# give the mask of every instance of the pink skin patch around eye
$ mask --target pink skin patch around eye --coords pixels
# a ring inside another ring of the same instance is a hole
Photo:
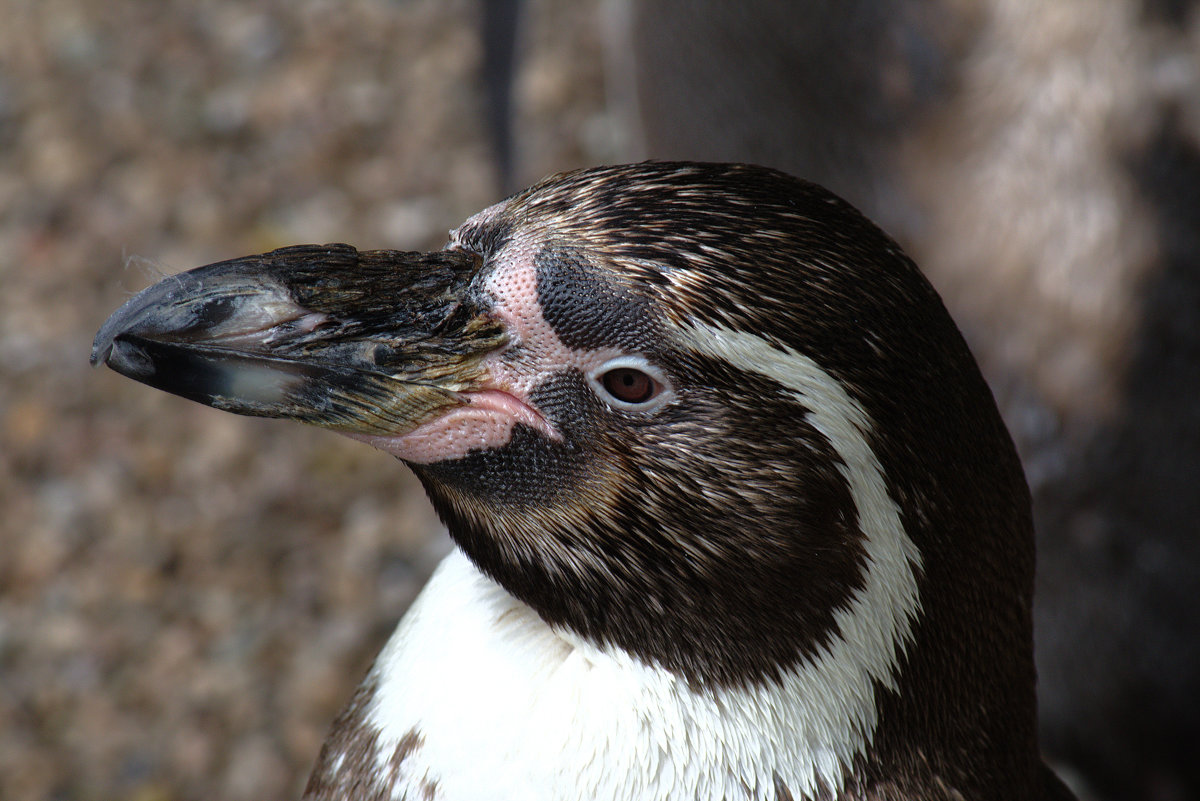
[[[462,458],[470,453],[503,447],[510,441],[514,427],[522,423],[554,441],[562,440],[560,432],[527,400],[546,377],[572,368],[587,376],[622,352],[614,348],[591,350],[567,348],[542,315],[537,288],[537,272],[534,263],[536,243],[517,240],[495,257],[497,268],[483,279],[483,288],[495,299],[494,316],[505,325],[511,337],[511,347],[487,356],[484,366],[488,376],[476,391],[463,393],[470,401],[469,405],[453,408],[402,436],[350,434],[351,438],[358,439],[410,463],[425,464]],[[479,213],[464,225],[500,214],[503,203]],[[452,244],[458,234],[452,233]]]

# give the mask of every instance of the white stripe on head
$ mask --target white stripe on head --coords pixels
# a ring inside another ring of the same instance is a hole
[[[920,551],[904,530],[897,504],[888,493],[881,464],[866,438],[873,425],[864,409],[837,380],[806,355],[751,334],[689,320],[685,345],[698,352],[719,359],[744,371],[760,374],[781,384],[808,410],[807,422],[826,437],[843,462],[837,466],[847,482],[857,511],[866,559],[863,587],[854,594],[848,606],[834,612],[838,633],[812,659],[786,674],[778,687],[765,689],[797,728],[793,741],[806,746],[807,753],[796,754],[797,776],[783,776],[791,788],[810,791],[813,774],[835,789],[842,785],[843,772],[872,739],[877,722],[874,681],[895,690],[897,663],[911,637],[912,624],[921,609],[916,572],[921,566]]]

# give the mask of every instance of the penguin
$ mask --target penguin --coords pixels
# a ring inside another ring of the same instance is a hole
[[[557,174],[469,218],[439,252],[360,251],[348,245],[298,246],[209,265],[164,280],[130,299],[98,331],[91,359],[153,387],[235,413],[296,420],[341,432],[398,457],[415,472],[454,543],[329,732],[305,791],[305,799],[622,799],[856,799],[1068,799],[1071,794],[1041,759],[1037,738],[1031,612],[1034,555],[1029,493],[1015,449],[968,347],[933,288],[895,242],[844,201],[813,183],[753,165],[647,161]]]

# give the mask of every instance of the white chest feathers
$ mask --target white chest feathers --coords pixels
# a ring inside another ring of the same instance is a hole
[[[856,671],[821,659],[788,673],[780,683],[747,689],[695,692],[671,673],[640,663],[622,652],[601,649],[550,628],[531,610],[482,573],[457,549],[440,566],[379,657],[366,683],[375,687],[357,716],[375,753],[367,760],[373,775],[335,782],[371,798],[468,800],[587,799],[596,801],[646,799],[760,799],[812,797],[823,788],[839,788],[851,759],[867,747],[876,722],[870,693],[858,693]],[[360,756],[333,751],[324,766],[332,775],[363,763]]]

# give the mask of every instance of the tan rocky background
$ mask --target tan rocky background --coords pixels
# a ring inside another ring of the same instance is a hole
[[[296,798],[326,728],[447,543],[404,466],[367,448],[304,428],[234,418],[157,393],[87,364],[91,336],[116,305],[163,273],[295,242],[350,241],[361,247],[437,248],[453,224],[500,197],[481,107],[479,9],[469,0],[258,2],[0,1],[0,463],[0,799],[278,799]],[[598,42],[587,24],[589,9],[551,10],[557,43],[531,57],[541,65],[519,90],[549,118],[539,146],[550,165],[596,160],[580,143],[600,101]]]
[[[499,167],[488,111],[481,0],[0,0],[0,800],[295,799],[327,726],[448,543],[410,475],[399,463],[358,444],[300,426],[230,417],[86,366],[92,334],[114,308],[160,274],[298,242],[348,241],[361,248],[436,248],[457,221],[551,170],[651,155],[758,160],[827,182],[885,223],[930,271],[981,357],[1021,446],[1038,503],[1043,569],[1039,615],[1047,738],[1060,764],[1103,798],[1188,799],[1196,789],[1197,616],[1200,420],[1200,236],[1197,66],[1200,32],[1190,1],[964,0],[737,4],[755,13],[724,17],[721,6],[608,0],[530,0],[522,4],[512,93],[515,125],[510,175]]]

